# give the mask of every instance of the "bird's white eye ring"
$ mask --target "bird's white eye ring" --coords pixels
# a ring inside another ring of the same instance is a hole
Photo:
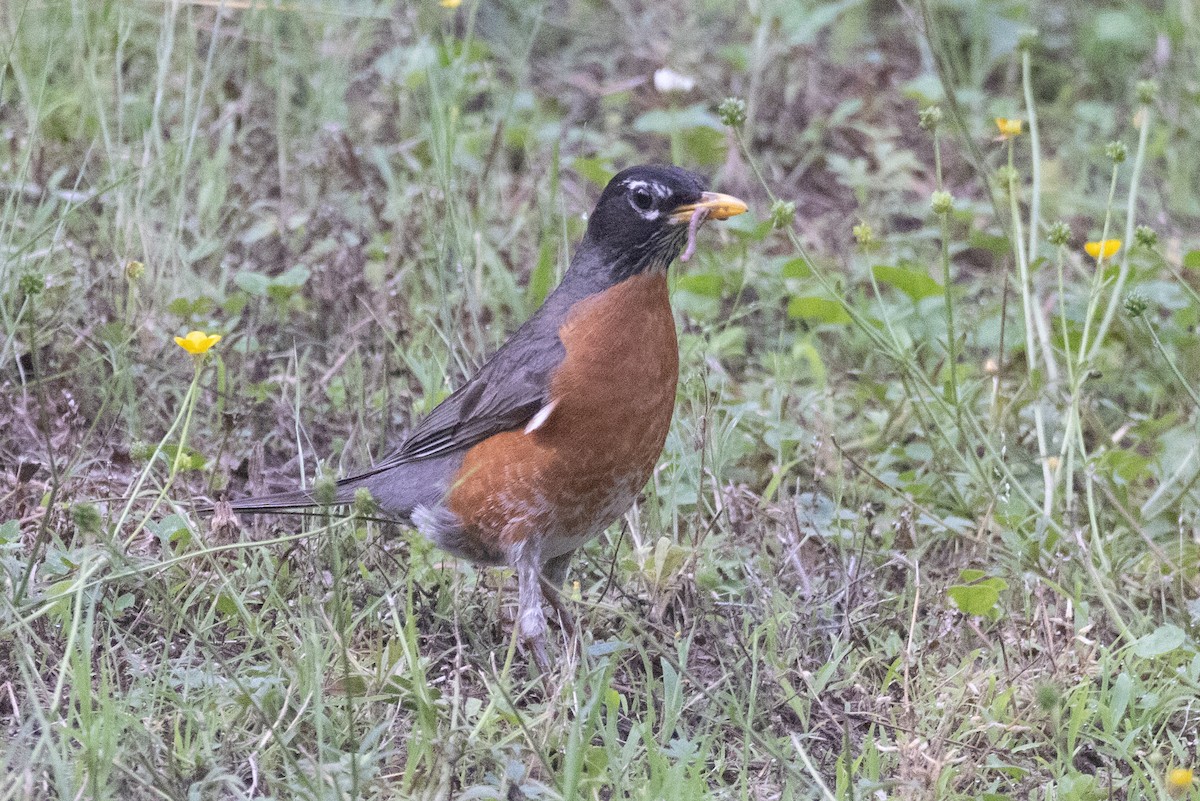
[[[653,208],[655,201],[655,197],[648,190],[641,188],[637,188],[631,192],[631,203],[638,209],[642,211],[648,211]]]

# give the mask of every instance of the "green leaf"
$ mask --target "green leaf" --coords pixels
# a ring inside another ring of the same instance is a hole
[[[784,278],[808,278],[812,273],[812,267],[806,259],[797,257],[787,261],[782,265],[781,273]]]
[[[682,109],[653,109],[642,114],[634,122],[633,126],[636,131],[669,135],[673,135],[696,128],[709,128],[717,132],[724,132],[724,127],[718,118],[703,104],[695,104]]]
[[[1185,255],[1182,262],[1184,267],[1189,269],[1200,270],[1200,250],[1192,250]]]
[[[862,4],[862,0],[842,0],[838,2],[820,4],[794,3],[783,4],[781,8],[781,28],[786,31],[791,31],[790,45],[808,45],[815,41],[823,30],[835,22],[839,16],[849,9]]]
[[[1109,704],[1109,722],[1111,730],[1116,731],[1120,722],[1124,717],[1130,700],[1132,696],[1133,686],[1132,680],[1127,673],[1121,672],[1112,685]]]
[[[720,358],[725,359],[744,356],[746,352],[747,332],[743,326],[731,326],[711,337],[710,346],[712,351],[717,354]]]
[[[673,542],[668,537],[660,537],[655,545],[652,558],[651,577],[661,585],[674,578],[683,565],[687,554],[684,548]]]
[[[999,593],[997,589],[987,584],[977,585],[957,585],[949,587],[947,591],[951,599],[959,610],[965,614],[975,616],[987,616],[994,610],[999,598]]]
[[[795,297],[788,303],[787,312],[789,317],[814,321],[819,323],[846,324],[851,322],[852,318],[840,302],[818,297]]]
[[[274,217],[266,217],[258,221],[253,225],[242,233],[239,239],[242,244],[248,245],[253,244],[276,232],[278,227]]]
[[[1094,34],[1098,42],[1105,44],[1141,48],[1147,46],[1148,30],[1136,12],[1121,10],[1101,11],[1094,15]]]
[[[994,618],[1000,613],[997,607],[1000,592],[1008,588],[1007,582],[997,577],[985,578],[985,572],[975,569],[967,569],[960,572],[962,584],[949,587],[947,592],[958,609],[965,614]]]
[[[306,265],[297,265],[270,280],[275,286],[293,289],[298,288],[304,285],[308,280],[311,274],[311,270]]]
[[[791,357],[806,364],[810,370],[811,383],[818,387],[824,387],[827,379],[827,370],[819,349],[809,339],[799,340],[792,346]]]
[[[877,265],[872,268],[874,276],[877,280],[899,289],[915,301],[942,294],[944,289],[923,268],[915,267]]]
[[[200,239],[194,246],[187,251],[185,258],[188,263],[193,263],[206,258],[216,252],[224,243],[215,237],[206,237]]]
[[[571,162],[572,169],[581,176],[602,188],[609,182],[615,173],[608,160],[596,157],[576,158]]]
[[[724,280],[719,273],[689,273],[679,277],[676,282],[676,289],[705,297],[718,298],[722,296]]]
[[[1151,459],[1132,449],[1113,449],[1101,455],[1099,462],[1111,468],[1115,477],[1122,483],[1128,483],[1139,480],[1148,475]]]
[[[904,96],[918,101],[920,105],[926,105],[944,100],[945,95],[943,86],[937,75],[930,72],[920,75],[902,84],[901,91]]]
[[[206,316],[212,311],[215,305],[210,297],[204,296],[193,299],[180,297],[173,300],[169,303],[167,308],[170,313],[184,319]]]
[[[1181,628],[1173,624],[1164,624],[1152,632],[1140,638],[1134,643],[1132,648],[1135,655],[1144,658],[1153,658],[1167,654],[1182,646],[1186,640],[1186,634]]]
[[[238,610],[238,603],[230,593],[219,593],[216,599],[216,608],[222,614],[228,616],[233,616],[237,614]]]
[[[234,280],[236,285],[241,289],[249,294],[259,296],[265,296],[271,285],[271,279],[267,276],[261,273],[250,271],[241,271],[235,275]]]
[[[968,246],[984,250],[998,257],[1003,257],[1011,253],[1011,243],[1007,237],[988,233],[977,229],[972,229],[968,235]]]

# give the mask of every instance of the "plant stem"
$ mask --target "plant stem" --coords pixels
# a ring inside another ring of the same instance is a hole
[[[957,345],[949,251],[950,228],[949,223],[949,211],[939,214],[941,242],[940,247],[940,257],[942,269],[947,331],[947,356],[949,364],[949,399],[954,407],[960,436],[962,425],[959,401],[957,364],[958,360]],[[938,191],[944,191],[940,138],[936,129],[933,131],[936,183]]]
[[[1030,55],[1027,50],[1022,53],[1022,80],[1027,113],[1029,120],[1029,138],[1031,149],[1031,175],[1028,246],[1027,251],[1027,262],[1031,267],[1036,266],[1041,225],[1040,218],[1041,175],[1040,164],[1040,142],[1036,110],[1034,103],[1031,79]],[[1038,292],[1031,282],[1030,288],[1034,326],[1040,343],[1048,382],[1053,385],[1058,383],[1059,373],[1050,340],[1049,327]]]
[[[1064,510],[1069,515],[1072,511],[1074,499],[1074,483],[1071,479],[1074,464],[1073,435],[1074,428],[1079,422],[1076,385],[1065,300],[1065,250],[1061,245],[1057,248],[1056,259],[1056,269],[1058,285],[1058,306],[1068,384],[1070,391],[1070,398],[1062,438],[1059,469],[1060,474],[1067,477],[1064,483]]]
[[[1115,316],[1130,270],[1129,254],[1133,238],[1137,196],[1141,173],[1144,162],[1151,122],[1152,106],[1143,104],[1142,110],[1145,115],[1140,128],[1138,144],[1134,160],[1126,206],[1126,222],[1123,242],[1126,248],[1123,254],[1117,278],[1101,323],[1098,328],[1089,358],[1095,358]]]
[[[1081,372],[1085,372],[1087,364],[1094,355],[1088,346],[1090,328],[1098,306],[1103,282],[1103,275],[1105,262],[1104,245],[1107,241],[1111,223],[1113,197],[1114,199],[1118,172],[1118,165],[1114,163],[1111,176],[1104,223],[1101,236],[1101,251],[1096,260],[1096,264],[1092,287],[1085,316],[1084,327],[1080,345],[1078,366]],[[1094,342],[1098,343],[1102,337],[1098,337]]]
[[[1035,340],[1036,316],[1023,237],[1023,233],[1017,198],[1017,185],[1013,163],[1013,144],[1010,138],[1008,148],[1009,172],[1008,192],[1010,212],[1014,233],[1013,242],[1018,268],[1026,338],[1026,358],[1030,381],[1034,391],[1032,406],[1034,416],[1039,458],[1042,467],[1044,491],[1042,509],[1047,518],[1052,513],[1055,487],[1052,470],[1048,458],[1044,419],[1041,401],[1041,382],[1036,379],[1037,361],[1037,344]]]

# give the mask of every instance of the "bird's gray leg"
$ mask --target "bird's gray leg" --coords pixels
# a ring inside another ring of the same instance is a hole
[[[515,561],[515,565],[518,579],[518,609],[517,628],[519,637],[529,649],[540,671],[547,674],[550,667],[546,652],[546,634],[548,629],[545,614],[542,605],[544,599],[542,591],[540,569],[536,555],[527,555],[523,550]]]
[[[541,568],[541,581],[543,593],[546,600],[558,615],[561,627],[568,636],[573,636],[575,632],[573,616],[564,602],[562,594],[562,589],[573,553],[569,552],[548,560]]]

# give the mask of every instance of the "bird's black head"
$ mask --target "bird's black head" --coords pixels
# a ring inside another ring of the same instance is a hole
[[[681,250],[688,239],[690,224],[698,209],[703,209],[702,215],[714,219],[724,219],[747,210],[745,204],[735,198],[706,191],[707,181],[700,176],[678,167],[642,165],[623,170],[608,183],[589,219],[586,235],[578,256],[587,256],[587,269],[605,270],[607,280],[613,283],[646,271],[665,271]]]

